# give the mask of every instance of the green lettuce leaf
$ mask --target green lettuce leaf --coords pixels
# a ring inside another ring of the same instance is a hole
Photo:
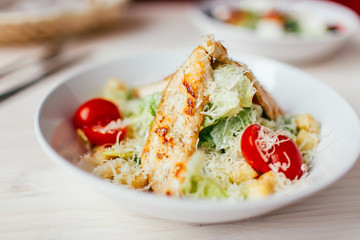
[[[217,183],[213,179],[206,177],[204,177],[201,173],[204,166],[205,159],[205,155],[200,151],[196,151],[189,161],[187,165],[187,171],[185,175],[185,179],[181,186],[183,195],[185,196],[197,198],[226,198],[227,196],[226,190],[225,190]]]
[[[157,109],[161,101],[163,93],[161,92],[157,92],[159,93],[154,93],[142,99],[139,106],[138,111],[132,116],[131,121],[132,125],[137,125],[139,129],[140,128],[147,131],[149,130],[156,115]]]
[[[261,117],[262,111],[261,107],[257,105],[253,105],[253,106],[249,108],[245,108],[237,114],[231,117],[222,118],[215,124],[201,130],[199,134],[199,147],[206,148],[214,148],[218,150],[228,148],[230,144],[240,131],[244,130],[248,126],[253,123],[258,122]]]
[[[209,126],[215,123],[218,119],[235,115],[240,112],[242,108],[251,106],[253,97],[256,91],[251,82],[245,74],[246,70],[241,67],[230,65],[223,65],[214,70],[213,76],[214,82],[212,82],[209,91],[209,99],[210,103],[207,106],[204,112],[205,117],[203,127]]]

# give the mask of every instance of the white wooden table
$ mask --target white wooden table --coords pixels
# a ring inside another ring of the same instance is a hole
[[[51,240],[74,239],[248,239],[360,239],[360,161],[346,175],[334,184],[322,191],[298,203],[264,216],[236,223],[204,226],[194,225],[156,219],[126,209],[119,203],[84,184],[53,163],[40,147],[34,135],[34,115],[36,107],[45,93],[79,66],[75,66],[50,78],[0,104],[0,239],[22,239]],[[192,26],[186,14],[189,4],[176,3],[167,3],[162,5],[141,4],[130,8],[130,19],[118,31],[72,43],[73,46],[90,48],[98,52],[87,61],[78,65],[99,61],[108,57],[133,52],[137,52],[151,48],[183,48],[192,49],[198,42],[200,37],[196,28]],[[328,60],[298,67],[314,75],[334,88],[360,113],[360,34],[341,52]],[[33,55],[39,48],[0,48],[0,64],[21,55],[26,56]]]

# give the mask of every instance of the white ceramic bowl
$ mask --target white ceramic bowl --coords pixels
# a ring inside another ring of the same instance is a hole
[[[206,13],[215,7],[221,5],[239,7],[245,0],[223,0],[219,1],[205,1],[190,10],[190,17],[192,21],[200,30],[202,34],[214,33],[218,39],[224,40],[231,49],[236,49],[269,57],[284,61],[295,63],[301,63],[321,59],[329,56],[337,51],[347,43],[352,36],[358,31],[359,25],[359,18],[353,11],[346,7],[329,1],[309,0],[273,0],[275,6],[284,11],[289,11],[295,4],[300,3],[302,7],[323,18],[327,22],[331,23],[338,22],[344,27],[344,31],[336,35],[313,38],[309,38],[297,37],[299,38],[288,37],[276,39],[261,38],[253,31],[245,28],[224,23],[211,17]]]
[[[75,141],[76,136],[71,119],[78,106],[85,101],[99,95],[103,85],[110,76],[115,76],[132,85],[137,85],[161,79],[178,68],[187,55],[182,52],[152,52],[139,55],[120,58],[98,66],[82,71],[70,78],[65,80],[46,95],[40,104],[36,114],[35,127],[38,140],[43,148],[54,161],[90,185],[97,188],[115,198],[120,204],[155,217],[193,223],[214,223],[238,220],[256,216],[285,206],[316,192],[332,183],[346,173],[356,160],[359,154],[360,138],[360,128],[359,119],[355,112],[342,97],[333,90],[313,77],[293,67],[271,60],[260,57],[232,52],[232,57],[248,64],[265,88],[269,90],[284,110],[294,113],[310,113],[323,124],[321,133],[324,137],[319,146],[320,151],[308,178],[302,187],[284,195],[275,195],[263,200],[238,202],[220,201],[218,202],[171,198],[135,191],[120,185],[113,185],[91,174],[89,169],[78,166],[79,157],[82,153],[81,147]]]

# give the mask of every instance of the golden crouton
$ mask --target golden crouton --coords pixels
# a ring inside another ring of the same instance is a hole
[[[229,175],[231,181],[237,184],[253,179],[258,176],[258,174],[251,166],[247,164],[243,164],[236,168],[231,171]]]
[[[296,125],[297,125],[300,130],[305,130],[311,133],[314,133],[319,134],[320,130],[320,123],[315,120],[310,114],[306,113],[307,114],[300,114],[296,115],[295,120]]]
[[[305,130],[300,130],[296,138],[296,143],[299,148],[304,151],[312,150],[318,145],[319,141],[319,140],[315,134],[307,131]]]
[[[273,172],[269,171],[270,172],[265,173],[258,179],[253,181],[249,184],[248,193],[248,198],[251,199],[260,199],[272,194],[275,192],[275,186],[277,182],[277,180]]]
[[[138,175],[134,175],[131,183],[131,186],[138,189],[144,188],[147,184],[148,186],[148,180],[146,175],[142,174],[136,174]]]

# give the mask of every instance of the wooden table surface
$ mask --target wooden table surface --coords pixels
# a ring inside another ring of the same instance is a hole
[[[125,208],[119,203],[78,180],[53,163],[40,147],[35,137],[34,128],[34,114],[39,102],[47,91],[78,68],[84,65],[103,60],[109,57],[150,49],[183,48],[192,49],[199,40],[200,36],[198,31],[191,23],[187,16],[187,10],[191,7],[191,3],[173,3],[153,4],[142,3],[131,7],[127,18],[118,30],[87,38],[75,40],[69,43],[69,48],[84,48],[93,50],[94,54],[86,61],[54,75],[0,104],[0,239],[21,239],[52,240],[75,239],[250,239],[360,239],[360,162],[358,161],[350,171],[336,183],[304,200],[293,205],[260,217],[236,223],[202,226],[155,219]],[[298,66],[334,88],[351,104],[358,114],[360,113],[360,33],[343,50],[325,61]],[[1,47],[0,52],[0,65],[20,57],[33,56],[43,49],[40,47]]]

